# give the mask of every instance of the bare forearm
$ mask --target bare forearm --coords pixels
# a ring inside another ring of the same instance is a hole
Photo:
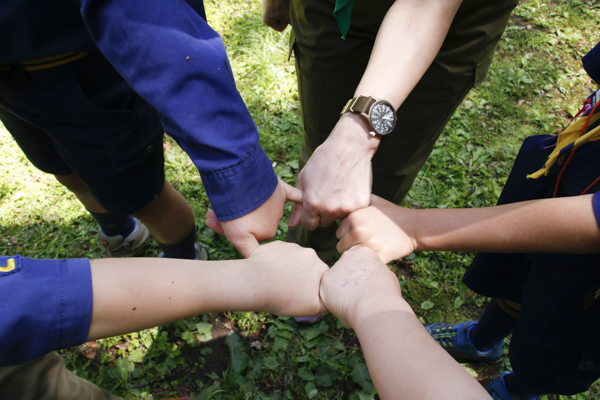
[[[241,265],[247,260],[208,262],[168,259],[135,258],[131,259],[91,260],[93,288],[93,316],[89,336],[89,340],[122,334],[172,322],[184,318],[209,312],[228,310],[261,310],[260,296],[252,291],[251,276],[246,276],[248,269]]]
[[[200,261],[148,258],[91,260],[93,295],[93,310],[89,339],[93,339],[136,331],[199,314],[220,311],[264,311],[286,316],[307,316],[324,312],[325,308],[319,297],[319,287],[322,276],[328,269],[312,249],[306,249],[294,244],[275,241],[256,248],[248,259],[224,261]]]
[[[596,221],[592,205],[592,195],[536,200],[478,209],[443,209],[411,210],[407,216],[411,221],[404,220],[401,224],[412,228],[417,245],[417,251],[430,250],[495,252],[541,252],[564,253],[592,253],[600,251],[600,230]]]
[[[395,2],[388,12],[379,30],[377,38],[369,63],[360,83],[356,90],[355,95],[364,94],[389,101],[395,108],[399,107],[421,78],[437,54],[447,34],[448,30],[462,0],[404,0]]]
[[[379,395],[383,400],[400,398],[404,400],[417,399],[486,399],[490,398],[480,384],[474,379],[435,342],[422,326],[407,303],[401,297],[387,302],[385,309],[381,310],[381,302],[370,307],[366,304],[359,313],[351,319],[351,324],[356,332],[364,352],[369,371]]]

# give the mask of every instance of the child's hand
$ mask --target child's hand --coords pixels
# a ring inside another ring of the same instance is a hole
[[[261,296],[263,306],[260,310],[283,316],[311,316],[327,311],[320,299],[319,292],[320,282],[323,275],[330,268],[320,260],[314,250],[302,247],[296,244],[275,241],[256,248],[250,255],[248,259],[254,272],[251,284],[255,287],[256,296]]]
[[[384,263],[399,259],[415,251],[416,247],[416,241],[412,232],[413,223],[411,221],[413,210],[403,208],[372,194],[370,206],[353,212],[343,220],[336,233],[338,239],[337,250],[341,253],[356,245],[367,246],[377,253]]]
[[[402,301],[400,287],[397,278],[372,250],[365,247],[354,247],[344,253],[332,268],[323,275],[320,288],[321,298],[327,309],[348,326],[352,326],[352,322],[366,314],[383,309],[388,305]]]
[[[298,204],[302,204],[302,192],[285,182],[279,178],[277,187],[269,199],[258,208],[245,215],[229,221],[218,221],[216,214],[210,209],[206,215],[206,223],[209,228],[218,233],[227,237],[235,248],[245,257],[247,258],[252,251],[259,246],[259,242],[273,238],[277,232],[277,227],[279,222],[283,216],[284,201],[289,200]],[[293,226],[298,223],[290,218],[290,225]]]

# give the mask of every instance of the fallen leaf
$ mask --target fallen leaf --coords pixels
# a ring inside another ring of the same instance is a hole
[[[93,360],[96,358],[97,352],[98,351],[91,349],[89,349],[85,351],[84,354],[85,357],[91,360]]]
[[[119,349],[125,350],[128,349],[129,345],[129,343],[127,342],[120,342],[116,344],[115,343],[115,347]]]
[[[262,345],[261,345],[260,341],[255,341],[250,344],[251,349],[252,348],[257,348],[255,349],[260,350],[262,349]]]

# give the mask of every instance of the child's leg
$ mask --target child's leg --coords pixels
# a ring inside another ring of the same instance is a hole
[[[489,350],[501,340],[511,334],[516,324],[520,308],[518,304],[501,299],[492,299],[487,306],[482,316],[476,325],[469,329],[468,335],[471,340],[477,349],[481,351],[485,351]]]
[[[165,179],[163,188],[159,195],[149,204],[140,210],[131,215],[143,221],[150,231],[163,252],[162,256],[169,258],[202,259],[207,259],[207,253],[201,256],[196,256],[196,229],[191,206]]]
[[[509,392],[517,396],[522,399],[528,400],[533,398],[534,399],[538,396],[544,395],[548,394],[548,392],[536,388],[530,385],[513,372],[510,372],[504,376],[504,381],[505,385]]]
[[[75,173],[64,175],[56,173],[55,177],[61,184],[74,193],[79,200],[98,223],[102,232],[108,236],[113,236],[120,235],[127,238],[135,228],[135,222],[133,218],[129,216],[116,215],[108,212],[95,200],[84,183]]]
[[[59,181],[72,190],[102,226],[98,236],[104,245],[103,256],[131,256],[134,249],[139,249],[148,235],[148,228],[159,244],[169,247],[163,249],[164,257],[197,258],[202,247],[195,242],[194,218],[189,204],[169,184],[165,185],[163,147],[164,130],[154,109],[134,92],[101,54],[93,53],[66,66],[24,73],[27,79],[25,83],[18,79],[3,81],[0,90],[4,102],[0,117],[17,142],[35,166],[44,171],[55,175]],[[134,220],[129,215],[137,216],[144,224]]]

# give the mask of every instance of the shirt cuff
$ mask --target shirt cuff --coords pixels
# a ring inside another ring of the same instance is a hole
[[[584,68],[590,77],[596,82],[600,83],[600,42],[595,47],[582,58],[582,63]]]
[[[278,184],[278,180],[270,161],[261,146],[257,145],[252,153],[241,163],[234,167],[215,172],[201,174],[203,184],[217,218],[221,221],[228,221],[245,215],[257,209],[270,198]]]
[[[14,259],[15,272],[0,275],[0,366],[21,364],[40,357],[51,351],[81,344],[87,339],[91,323],[93,299],[90,264],[88,259],[52,260],[36,260],[16,257],[0,257],[0,265],[6,264],[8,259]]]
[[[595,192],[592,200],[594,213],[596,218],[596,221],[600,228],[600,190],[599,192]]]

